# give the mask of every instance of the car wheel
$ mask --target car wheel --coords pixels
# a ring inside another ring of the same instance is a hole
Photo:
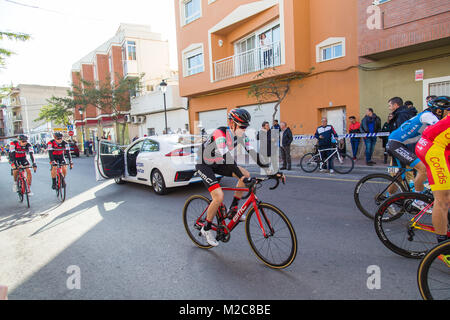
[[[162,174],[158,169],[154,169],[152,172],[151,177],[152,188],[156,194],[163,195],[167,193],[167,188],[166,188],[164,179]]]

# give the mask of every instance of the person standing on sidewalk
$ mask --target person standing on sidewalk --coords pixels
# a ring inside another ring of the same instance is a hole
[[[374,113],[372,108],[368,108],[366,111],[366,116],[362,119],[360,131],[363,133],[369,133],[373,134],[379,132],[381,128],[381,119]],[[366,149],[365,151],[366,163],[369,166],[376,164],[372,159],[372,157],[375,147],[377,139],[375,135],[372,137],[364,137],[364,141]]]
[[[269,162],[269,160],[271,156],[271,132],[270,125],[268,121],[264,121],[261,128],[256,137],[259,142],[259,147],[258,151],[263,158],[263,162],[265,163]]]
[[[338,136],[333,126],[327,124],[327,118],[321,118],[321,126],[318,127],[314,136],[318,141],[318,150],[321,155],[322,159],[325,159],[329,157],[333,151],[329,150],[322,151],[320,150],[333,148],[334,143],[333,142],[333,136],[337,142]],[[328,164],[328,168],[330,173],[334,173],[333,163],[330,157]],[[320,172],[324,169],[321,163]]]
[[[393,123],[392,118],[393,120],[393,115],[391,112],[388,116],[387,120],[384,124],[381,131],[391,133],[393,130]],[[384,150],[384,164],[387,164],[388,153],[387,152],[386,147],[388,140],[388,136],[382,136],[384,137],[380,137],[382,141]]]
[[[350,134],[355,134],[360,133],[360,126],[361,126],[360,122],[357,122],[355,116],[350,116],[349,118],[350,122],[349,131]],[[358,149],[360,141],[360,138],[356,137],[350,138],[350,139],[353,155],[353,160],[356,160],[357,156]]]
[[[291,161],[290,148],[293,141],[293,137],[291,129],[287,126],[286,122],[281,122],[280,126],[281,132],[280,137],[281,135],[281,145],[280,147],[282,159],[283,164],[280,170],[291,170]]]

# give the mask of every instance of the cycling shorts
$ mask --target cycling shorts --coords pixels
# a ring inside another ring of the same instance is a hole
[[[223,176],[232,177],[234,173],[239,179],[244,176],[239,168],[236,164],[214,164],[210,165],[204,164],[197,164],[195,167],[199,175],[202,179],[205,185],[209,192],[210,192],[220,187],[219,182],[216,177],[215,173]]]
[[[425,165],[427,169],[428,180],[432,191],[445,190],[450,190],[450,148],[445,148],[441,145],[433,142],[423,137],[422,137],[416,145],[416,153]]]
[[[65,160],[64,155],[53,155],[53,160],[59,164],[62,165],[66,165],[66,161]]]
[[[400,163],[406,166],[415,167],[420,161],[416,154],[415,154],[409,150],[408,149],[405,144],[395,140],[389,140],[386,146],[386,149],[389,154],[400,161]]]
[[[28,166],[30,165],[28,160],[24,157],[22,158],[16,158],[14,161],[15,165],[18,166]]]

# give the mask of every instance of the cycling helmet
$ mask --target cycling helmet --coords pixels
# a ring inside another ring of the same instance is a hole
[[[448,96],[439,96],[434,99],[429,101],[428,103],[428,107],[429,107],[432,109],[440,109],[445,110],[449,108],[450,108],[450,97]]]
[[[64,137],[63,136],[63,134],[59,132],[55,132],[54,135],[54,136],[56,139]]]
[[[244,109],[235,108],[230,111],[228,115],[228,119],[232,120],[239,125],[248,127],[250,125],[251,117],[250,113]]]
[[[28,141],[28,137],[25,135],[19,135],[18,138],[19,141]]]

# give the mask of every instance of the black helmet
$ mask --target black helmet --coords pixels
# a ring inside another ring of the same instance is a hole
[[[228,115],[228,119],[232,120],[236,123],[240,125],[248,127],[250,125],[251,117],[250,113],[244,109],[235,108],[230,111]]]
[[[28,141],[28,137],[25,135],[19,135],[18,140],[21,141]]]
[[[62,138],[63,136],[63,134],[59,132],[55,132],[54,135],[55,138]]]
[[[445,110],[449,108],[450,108],[450,97],[448,96],[439,96],[434,99],[429,101],[428,103],[428,107],[429,107],[432,109],[440,109]]]

